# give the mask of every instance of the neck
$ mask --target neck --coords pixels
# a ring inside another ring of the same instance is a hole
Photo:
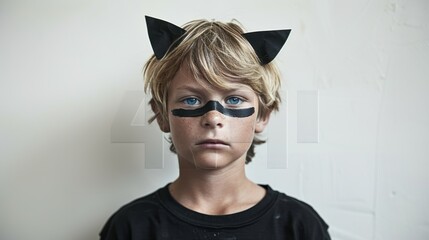
[[[245,174],[244,162],[238,161],[232,164],[240,166],[230,166],[220,169],[199,169],[194,167],[184,166],[180,166],[180,174],[177,180],[170,185],[170,191],[172,195],[179,203],[188,208],[198,212],[213,215],[218,215],[229,214],[242,211],[254,205],[262,199],[265,193],[264,189],[250,181]]]

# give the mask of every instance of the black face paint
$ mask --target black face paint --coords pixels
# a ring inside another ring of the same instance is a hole
[[[182,117],[196,117],[201,116],[205,114],[210,111],[215,110],[227,116],[241,118],[251,116],[254,112],[254,107],[243,109],[235,109],[225,108],[217,101],[208,101],[203,107],[195,109],[190,110],[186,109],[173,109],[171,113],[175,116]]]

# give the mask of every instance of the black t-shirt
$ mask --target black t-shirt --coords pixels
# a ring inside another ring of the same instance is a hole
[[[266,196],[254,206],[241,212],[227,215],[208,215],[199,213],[186,208],[173,199],[169,192],[168,185],[151,194],[133,201],[119,209],[106,223],[100,234],[100,240],[232,240],[299,240],[329,240],[328,226],[312,207],[303,202],[272,189],[267,185],[260,185],[266,189]]]

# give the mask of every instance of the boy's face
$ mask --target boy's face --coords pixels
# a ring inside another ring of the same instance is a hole
[[[245,161],[246,154],[256,133],[262,131],[268,121],[268,116],[264,119],[257,119],[258,111],[258,97],[252,89],[246,85],[232,82],[227,90],[218,89],[208,84],[197,82],[187,67],[181,67],[171,82],[168,91],[168,123],[163,130],[171,132],[171,137],[180,161],[187,166],[209,169],[221,168],[237,161]]]

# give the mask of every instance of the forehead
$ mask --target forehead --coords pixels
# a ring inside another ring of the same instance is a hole
[[[220,90],[224,91],[231,90],[249,90],[253,91],[253,89],[248,85],[242,82],[238,79],[229,79],[219,78],[216,83],[195,76],[192,72],[189,67],[184,64],[179,69],[171,81],[169,85],[169,92],[179,89],[197,89],[216,90]]]

